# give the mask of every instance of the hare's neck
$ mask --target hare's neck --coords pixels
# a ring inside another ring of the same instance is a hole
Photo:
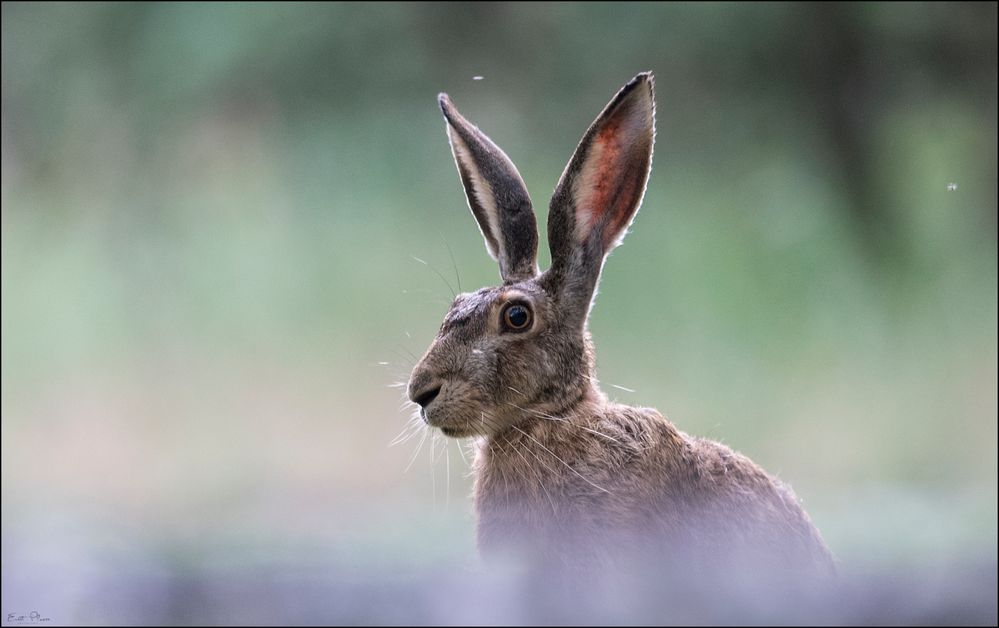
[[[589,332],[584,330],[581,360],[566,370],[572,374],[557,385],[558,393],[551,398],[533,403],[527,407],[517,407],[518,411],[508,416],[510,427],[479,440],[475,463],[477,492],[500,493],[508,490],[521,491],[525,485],[536,486],[560,479],[568,466],[564,458],[575,456],[586,441],[585,434],[591,433],[590,424],[605,413],[608,401],[596,384],[593,344]]]
[[[540,468],[546,468],[546,462],[561,470],[557,462],[559,457],[576,453],[574,449],[584,441],[590,423],[605,412],[607,399],[596,387],[589,387],[573,405],[560,411],[554,408],[542,410],[531,410],[524,413],[523,420],[500,432],[481,439],[477,445],[476,470],[490,475],[495,474],[509,481],[522,475],[531,482],[536,482]]]
[[[564,379],[555,382],[555,387],[558,392],[550,398],[540,402],[534,410],[561,417],[583,417],[594,416],[607,402],[606,397],[599,388],[596,375],[594,346],[588,329],[583,329],[581,347],[577,346],[578,353],[576,359],[568,362],[564,370]]]
[[[479,524],[480,544],[495,534],[502,536],[508,530],[538,527],[542,528],[573,499],[570,495],[578,496],[589,489],[587,484],[580,484],[575,465],[585,454],[587,447],[588,424],[592,417],[575,414],[549,420],[536,417],[520,426],[514,426],[479,441],[474,462],[474,495]]]

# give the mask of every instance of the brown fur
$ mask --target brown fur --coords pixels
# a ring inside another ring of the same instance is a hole
[[[629,407],[607,402],[604,396],[592,390],[585,401],[560,420],[527,420],[522,427],[507,430],[480,441],[474,466],[479,548],[487,556],[514,550],[549,567],[613,568],[639,564],[645,556],[702,570],[702,575],[737,566],[813,574],[832,571],[829,552],[789,488],[771,477],[746,457],[718,443],[684,434],[654,409]]]
[[[478,437],[474,469],[479,548],[486,557],[519,556],[543,568],[581,574],[662,571],[664,566],[675,576],[765,570],[790,576],[833,572],[831,554],[790,489],[742,455],[721,444],[684,434],[655,410],[610,403],[596,385],[593,346],[585,324],[605,257],[621,239],[639,207],[648,176],[654,135],[654,105],[651,74],[639,75],[619,92],[585,134],[553,195],[549,224],[552,269],[538,274],[532,212],[520,175],[505,154],[458,113],[445,95],[440,101],[450,128],[462,141],[452,146],[469,202],[490,250],[500,263],[504,285],[457,296],[432,345],[411,374],[409,397],[422,406],[424,421],[451,437]],[[505,326],[501,312],[512,304],[527,308],[533,320],[524,331]]]

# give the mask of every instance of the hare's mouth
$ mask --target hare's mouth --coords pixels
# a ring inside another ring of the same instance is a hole
[[[443,414],[439,408],[437,412],[431,413],[426,410],[428,409],[423,409],[421,413],[426,424],[433,428],[438,428],[446,437],[458,438],[469,435],[468,430],[460,426],[455,426],[453,418],[446,415],[439,416]]]
[[[465,425],[456,427],[454,426],[438,428],[445,437],[457,439],[488,436],[492,433],[490,430],[481,428],[477,425]]]
[[[477,435],[479,432],[467,426],[456,426],[453,425],[449,426],[440,426],[438,428],[444,436],[451,438],[464,438]]]

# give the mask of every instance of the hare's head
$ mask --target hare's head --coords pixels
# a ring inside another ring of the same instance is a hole
[[[424,419],[450,437],[494,434],[531,416],[557,416],[585,400],[591,392],[592,353],[586,323],[605,257],[622,239],[639,208],[649,176],[654,138],[653,76],[643,72],[623,87],[589,127],[564,171],[551,199],[548,227],[552,266],[541,274],[537,265],[538,232],[532,204],[523,180],[506,154],[456,110],[446,93],[439,96],[450,143],[468,203],[484,237],[487,250],[498,263],[503,284],[456,297],[436,337],[412,373],[408,389],[409,398],[421,406]]]

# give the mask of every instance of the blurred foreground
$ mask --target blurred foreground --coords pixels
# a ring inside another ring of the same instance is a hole
[[[839,581],[809,595],[790,596],[756,573],[737,574],[728,587],[698,587],[680,575],[672,581],[649,577],[627,586],[613,581],[595,589],[562,588],[512,570],[488,569],[466,560],[432,558],[408,562],[387,558],[376,550],[349,557],[337,556],[343,549],[299,546],[280,562],[261,560],[249,551],[208,549],[183,558],[117,539],[107,543],[101,556],[90,555],[80,539],[88,530],[36,530],[35,535],[5,535],[4,600],[18,600],[23,613],[35,610],[57,623],[130,625],[299,624],[493,624],[795,624],[987,625],[995,623],[997,578],[995,556],[915,570],[860,561],[845,565]],[[26,557],[24,547],[46,548]]]

